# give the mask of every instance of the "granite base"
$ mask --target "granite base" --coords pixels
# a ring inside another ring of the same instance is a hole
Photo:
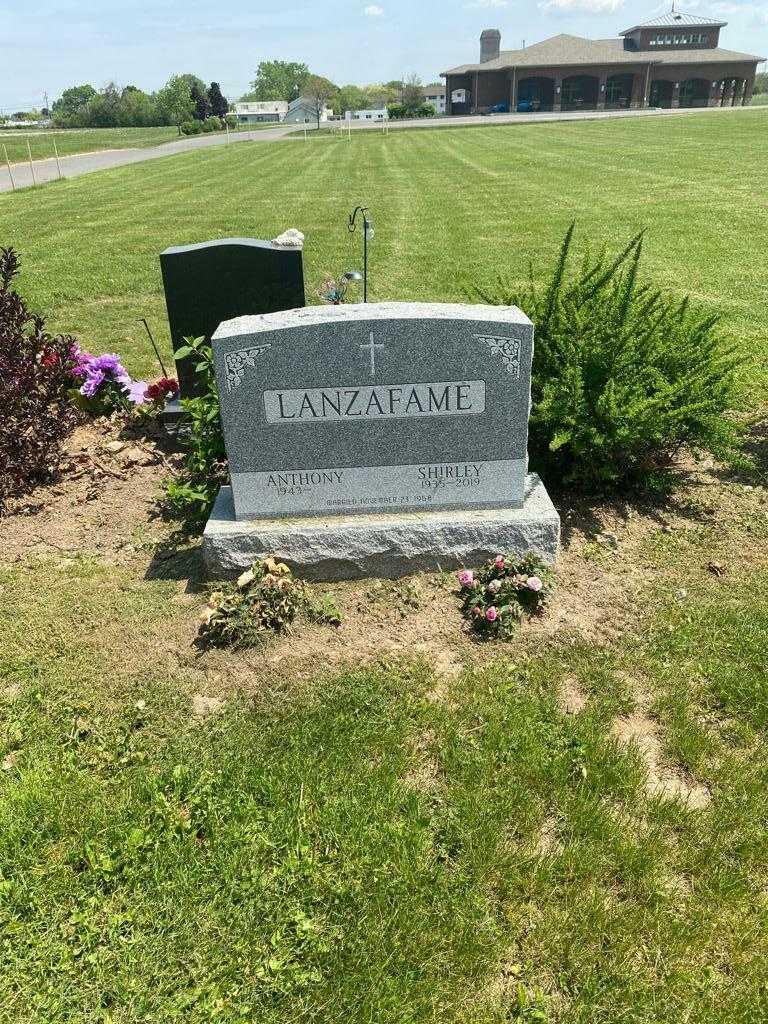
[[[371,577],[394,578],[421,571],[434,571],[477,565],[499,553],[522,554],[532,550],[550,564],[556,561],[560,536],[560,519],[538,475],[527,476],[525,502],[520,509],[451,510],[430,512],[236,521],[231,487],[222,487],[203,535],[202,550],[206,575],[212,579],[233,578],[259,558],[274,554],[289,564],[300,578],[323,581],[344,580]]]

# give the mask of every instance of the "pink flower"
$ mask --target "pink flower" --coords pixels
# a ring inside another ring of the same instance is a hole
[[[133,381],[127,388],[128,398],[131,403],[138,406],[144,404],[147,400],[147,392],[149,385],[144,381]]]
[[[474,577],[472,572],[468,570],[464,570],[458,574],[458,581],[461,586],[465,586],[467,587],[472,585],[474,581]]]
[[[497,555],[494,561],[494,564],[497,569],[503,569],[505,565],[505,558],[501,555]]]
[[[480,606],[476,604],[471,610],[471,614],[476,617],[482,616],[482,610]]]
[[[527,588],[534,592],[538,592],[542,590],[543,586],[543,582],[538,576],[532,576],[527,579],[526,584]]]
[[[485,616],[486,620],[490,622],[494,622],[498,617],[498,612],[495,606],[491,606],[485,611]]]

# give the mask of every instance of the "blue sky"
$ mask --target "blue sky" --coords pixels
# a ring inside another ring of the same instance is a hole
[[[219,80],[226,95],[235,97],[246,89],[260,60],[277,58],[299,60],[338,83],[383,81],[415,71],[427,82],[447,67],[477,59],[479,32],[489,26],[502,31],[502,48],[513,48],[564,32],[602,38],[670,9],[670,4],[629,0],[339,0],[233,0],[220,4],[207,0],[37,0],[20,11],[20,0],[0,0],[0,111],[41,104],[46,90],[53,101],[66,86],[88,82],[99,88],[110,80],[154,90],[174,72],[194,72],[207,81]],[[682,0],[677,9],[729,21],[722,40],[727,48],[768,56],[768,0]]]

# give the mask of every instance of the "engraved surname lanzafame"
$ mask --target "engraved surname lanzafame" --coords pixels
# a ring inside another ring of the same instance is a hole
[[[481,414],[485,411],[485,382],[480,380],[407,384],[369,385],[354,387],[332,387],[265,391],[264,398],[266,419],[267,423],[301,423],[346,420],[385,419]]]

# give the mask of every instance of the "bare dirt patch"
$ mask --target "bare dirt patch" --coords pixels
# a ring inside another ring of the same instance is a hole
[[[78,426],[65,442],[58,477],[51,485],[36,489],[31,495],[9,502],[9,515],[2,520],[3,558],[10,563],[31,556],[90,554],[114,561],[125,561],[141,546],[157,540],[168,532],[168,527],[152,517],[163,479],[174,473],[178,460],[167,438],[159,430],[153,438],[124,426],[119,421],[103,419]]]
[[[204,719],[221,710],[223,706],[223,702],[220,697],[208,696],[198,693],[192,694],[192,708],[194,716],[200,719]]]
[[[559,689],[558,696],[558,704],[562,712],[569,715],[575,715],[580,713],[585,707],[587,703],[587,697],[581,688],[577,679],[573,676],[568,676],[562,683]]]
[[[711,793],[707,787],[683,774],[664,761],[663,746],[659,724],[649,716],[643,706],[639,706],[629,715],[620,717],[613,722],[611,733],[624,746],[635,746],[647,768],[646,790],[649,796],[665,799],[679,799],[691,809],[703,809],[711,802]]]
[[[145,640],[166,658],[207,675],[218,672],[223,682],[212,691],[224,693],[239,688],[255,693],[267,685],[290,686],[328,671],[419,656],[434,672],[429,700],[449,702],[452,683],[467,666],[481,666],[502,656],[517,658],[548,640],[604,643],[639,628],[650,593],[684,594],[690,586],[721,587],[729,578],[768,562],[768,491],[723,473],[712,463],[687,465],[677,493],[657,505],[567,503],[558,499],[563,522],[563,546],[557,569],[557,592],[546,614],[523,624],[510,642],[479,643],[461,616],[454,574],[424,574],[398,581],[374,580],[328,585],[343,615],[340,627],[314,625],[273,640],[260,649],[236,653],[194,650],[198,612],[205,598],[199,592],[199,561],[197,545],[175,546],[173,528],[155,516],[163,480],[173,473],[179,461],[163,434],[148,439],[116,422],[100,421],[79,427],[69,438],[59,480],[17,503],[2,523],[5,561],[85,553],[124,566],[137,579],[177,579],[173,623],[165,622]],[[564,712],[578,715],[586,702],[576,680],[567,680],[559,699]],[[130,652],[125,652],[125,671],[131,667]]]
[[[431,730],[427,730],[415,737],[413,745],[414,764],[405,777],[404,782],[407,787],[415,791],[424,793],[432,791],[438,787],[440,770],[437,762],[430,753],[435,741],[435,735]]]
[[[560,833],[558,819],[554,816],[550,816],[545,819],[540,828],[535,847],[536,853],[538,857],[557,856],[564,850],[563,844],[560,838]]]

